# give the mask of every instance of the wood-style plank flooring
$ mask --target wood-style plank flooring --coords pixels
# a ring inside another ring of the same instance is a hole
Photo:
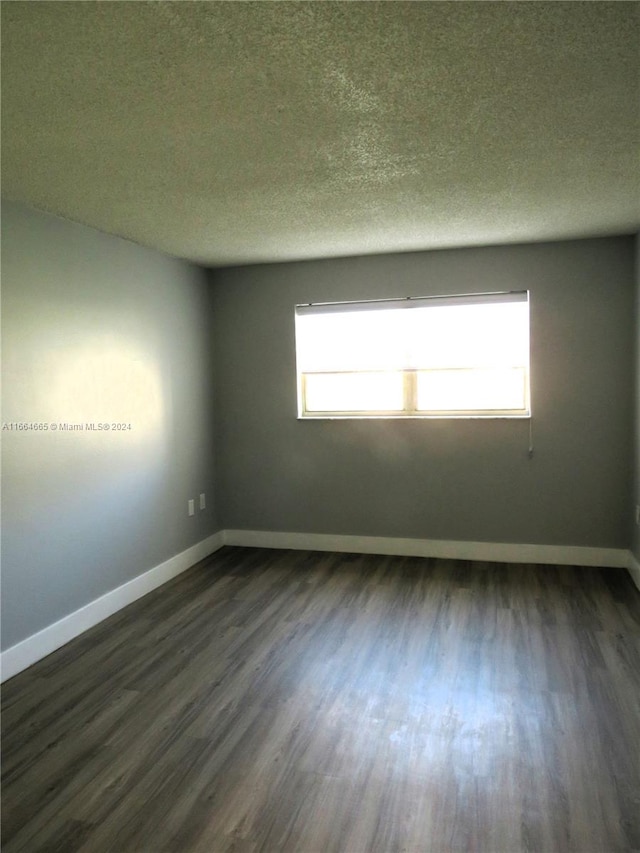
[[[448,853],[452,851],[598,853],[640,850],[640,596],[625,570],[534,566],[238,548],[226,548],[3,685],[3,853],[192,853],[287,851],[294,853]]]

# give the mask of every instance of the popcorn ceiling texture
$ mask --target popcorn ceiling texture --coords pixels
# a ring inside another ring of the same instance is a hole
[[[600,235],[631,232],[640,226],[639,3],[228,2],[14,2],[2,4],[3,195],[184,258],[214,266],[231,264]]]

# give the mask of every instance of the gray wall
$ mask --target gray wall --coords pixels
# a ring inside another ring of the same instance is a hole
[[[632,442],[633,298],[634,239],[622,238],[485,248],[233,268],[213,272],[217,384],[217,479],[222,528],[229,528],[628,548],[629,540]],[[518,289],[531,289],[532,363],[535,457],[527,459],[528,422],[515,420],[297,421],[293,305],[307,302]]]
[[[633,467],[634,475],[633,496],[633,506],[640,505],[640,232],[636,238],[635,293],[635,365],[634,388],[634,444]],[[635,517],[632,522],[631,547],[637,560],[640,561],[640,526],[635,525]]]
[[[212,363],[210,288],[202,270],[122,240],[12,204],[3,204],[3,422],[131,422],[131,432],[3,432],[2,648],[6,648],[199,541],[218,529],[214,505]],[[188,519],[185,502],[201,492],[207,493],[208,509]]]

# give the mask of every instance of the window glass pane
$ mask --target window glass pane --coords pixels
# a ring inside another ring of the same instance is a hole
[[[523,368],[474,369],[439,370],[417,373],[417,408],[423,411],[484,411],[489,410],[524,411],[526,407],[525,372]]]
[[[305,396],[306,412],[320,412],[401,411],[403,407],[403,373],[385,372],[364,373],[305,374]]]

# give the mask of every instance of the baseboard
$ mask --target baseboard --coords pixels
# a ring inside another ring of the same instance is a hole
[[[628,558],[628,565],[627,567],[632,578],[637,588],[640,590],[640,563],[631,550],[629,551]]]
[[[6,650],[0,656],[0,681],[5,681],[30,666],[121,609],[175,577],[223,546],[224,534],[220,531],[120,586]]]
[[[572,546],[498,543],[397,538],[243,530],[224,530],[224,541],[226,545],[304,550],[311,550],[445,558],[496,562],[609,567],[628,568],[629,552],[625,549]]]

